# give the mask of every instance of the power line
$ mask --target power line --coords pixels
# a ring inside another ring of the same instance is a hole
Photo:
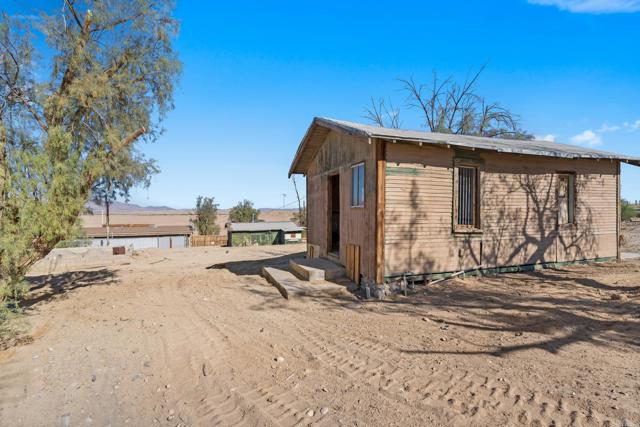
[[[297,199],[295,200],[284,205],[283,204],[283,208],[289,206],[294,205],[298,203]],[[306,196],[300,198],[300,202],[306,200]]]

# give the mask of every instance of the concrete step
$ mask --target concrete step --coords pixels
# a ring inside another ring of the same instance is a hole
[[[340,258],[338,253],[334,252],[329,252],[327,255],[327,259],[335,263],[340,263]]]
[[[306,258],[301,258],[297,259],[293,259],[289,261],[289,266],[293,273],[300,278],[307,281],[312,282],[327,280],[338,280],[346,277],[346,269],[342,266],[326,259],[318,258],[314,258],[310,259]]]
[[[310,296],[344,296],[348,294],[346,287],[341,285],[324,281],[319,281],[312,284],[309,282],[300,279],[288,271],[272,267],[263,267],[262,272],[262,276],[276,288],[286,300],[293,297]]]

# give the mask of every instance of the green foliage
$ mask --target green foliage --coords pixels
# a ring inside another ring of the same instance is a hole
[[[27,334],[28,328],[28,324],[25,319],[20,316],[20,312],[17,310],[11,310],[6,307],[0,307],[0,351],[1,351],[22,343],[28,343],[32,341],[32,337]]]
[[[253,207],[253,202],[245,199],[244,201],[240,202],[229,210],[229,221],[239,223],[243,223],[254,222],[258,221],[259,211]]]
[[[108,161],[102,176],[95,181],[91,192],[91,199],[100,206],[106,201],[112,202],[120,197],[128,202],[131,189],[136,186],[146,188],[150,185],[151,177],[160,172],[154,159],[146,159],[143,154],[135,152],[120,152]]]
[[[628,201],[622,198],[621,203],[621,218],[623,221],[627,221],[634,217],[638,216],[636,209],[637,208]]]
[[[5,14],[0,21],[0,307],[14,307],[26,291],[22,280],[30,266],[50,252],[60,242],[79,235],[78,217],[89,198],[126,196],[133,185],[148,184],[149,175],[158,171],[152,159],[146,159],[137,146],[141,142],[154,142],[162,131],[160,124],[173,105],[173,92],[181,66],[172,47],[178,26],[172,15],[173,3],[169,0],[79,0],[64,3],[62,11],[58,7],[53,15],[42,14],[35,27],[29,28]],[[31,44],[38,32],[48,46],[38,55]],[[33,71],[36,59],[38,63],[38,74]],[[48,76],[40,70],[49,68]]]
[[[220,228],[216,222],[217,221],[218,205],[214,202],[214,198],[199,196],[196,201],[196,217],[193,221],[200,235],[215,235],[219,234]]]
[[[307,226],[307,210],[306,205],[301,207],[299,211],[294,213],[291,219],[291,221],[298,225],[298,226],[305,227]]]

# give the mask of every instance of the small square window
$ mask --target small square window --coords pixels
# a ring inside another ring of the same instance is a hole
[[[365,167],[364,162],[356,165],[352,166],[352,188],[351,207],[364,207],[365,200],[364,189],[364,183]]]

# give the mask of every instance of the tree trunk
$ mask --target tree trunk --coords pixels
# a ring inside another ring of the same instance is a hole
[[[3,214],[5,206],[5,186],[7,174],[6,161],[6,130],[3,124],[2,117],[0,115],[0,229],[1,231],[1,226]],[[0,281],[4,280],[3,276],[3,272],[0,268]],[[4,300],[4,297],[0,296],[0,304],[2,304]],[[0,261],[3,255],[0,249]]]
[[[109,237],[110,231],[110,204],[108,194],[105,194],[106,217],[106,234],[107,246],[111,245],[110,244],[110,235]],[[108,188],[108,190],[110,186],[109,184]]]
[[[300,196],[297,188],[297,184],[294,176],[292,179],[296,195],[298,204],[298,214],[299,214],[298,218],[298,222],[301,222],[302,220],[302,208]]]
[[[6,142],[7,138],[6,133],[6,129],[4,126],[2,118],[0,116],[0,220],[1,222],[5,206],[5,187],[7,178],[6,151]]]

